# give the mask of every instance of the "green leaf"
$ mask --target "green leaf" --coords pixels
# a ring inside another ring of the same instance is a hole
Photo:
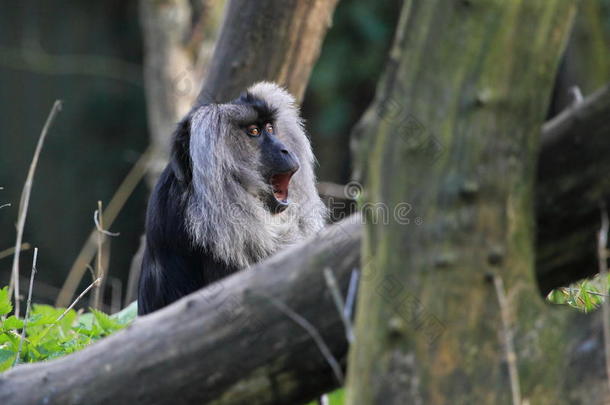
[[[91,308],[91,312],[92,312],[98,324],[103,330],[103,331],[107,333],[111,333],[118,330],[123,328],[126,325],[120,324],[117,320],[113,319],[108,315],[100,311]]]
[[[4,349],[0,349],[0,372],[4,371],[10,368],[12,365],[14,361],[16,356],[16,352],[10,350]]]
[[[110,316],[114,319],[121,323],[121,324],[126,325],[132,322],[137,316],[138,307],[137,305],[137,301],[134,301],[122,310]]]
[[[0,334],[0,343],[8,343],[14,351],[18,350],[19,341],[20,339],[18,335],[14,332],[7,331]]]
[[[5,315],[11,312],[13,308],[8,293],[8,287],[3,287],[5,288],[0,289],[0,315]]]
[[[5,320],[2,326],[2,329],[6,331],[11,330],[15,330],[23,328],[24,321],[20,319],[13,315],[12,315]]]

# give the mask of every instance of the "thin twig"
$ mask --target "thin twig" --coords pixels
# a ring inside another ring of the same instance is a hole
[[[58,318],[55,322],[56,323],[60,321],[87,293],[90,290],[95,286],[101,282],[101,278],[98,278],[92,282],[70,305]]]
[[[0,209],[7,207],[9,207],[12,205],[9,203],[5,203],[7,204],[0,205]],[[0,187],[0,191],[4,190],[4,188],[2,187]]]
[[[522,405],[520,387],[517,364],[517,357],[514,347],[512,330],[510,326],[510,315],[509,304],[504,289],[502,278],[496,274],[494,274],[493,279],[497,295],[500,308],[503,329],[503,333],[505,340],[505,348],[510,380],[513,404],[518,405]]]
[[[608,295],[606,294],[600,293],[590,290],[574,288],[573,291],[576,293],[583,291],[584,292],[588,294],[589,294],[602,297],[608,297]],[[561,291],[565,294],[571,296],[575,295],[573,294],[571,294],[568,290],[567,292],[568,288],[563,287],[565,288],[561,288]]]
[[[580,104],[583,100],[584,98],[581,89],[577,86],[571,86],[568,91],[572,98],[572,104],[575,105]]]
[[[93,296],[93,308],[97,309],[101,308],[101,291],[105,276],[102,262],[103,250],[103,245],[106,232],[103,228],[102,202],[98,200],[98,208],[94,214],[94,220],[96,228],[98,232],[97,243],[97,254],[96,277],[101,280],[94,291]],[[109,231],[108,234],[112,234]]]
[[[96,276],[95,271],[91,266],[91,265],[87,264],[89,265],[86,266],[89,271],[92,278],[92,281],[94,281],[96,280]]]
[[[15,252],[15,248],[11,247],[4,250],[0,251],[0,259],[3,259],[10,256]],[[27,243],[22,243],[20,249],[21,252],[26,251],[30,249],[30,244],[26,242]]]
[[[98,278],[93,281],[66,309],[56,320],[45,329],[38,339],[41,342],[51,328],[57,325],[58,322],[82,299],[92,288],[98,284],[101,280]]]
[[[608,287],[607,248],[606,250],[607,244],[609,225],[609,220],[605,205],[602,201],[600,204],[601,216],[601,225],[598,237],[598,258],[599,270],[604,286],[604,291],[608,293]],[[610,305],[607,298],[602,301],[603,329],[605,356],[605,360],[606,370],[609,388],[610,390]]]
[[[62,101],[56,100],[42,129],[28,173],[22,192],[21,197],[18,215],[17,228],[17,233],[15,245],[15,253],[13,258],[13,262],[11,278],[9,285],[9,296],[14,290],[15,310],[15,316],[19,316],[20,309],[19,294],[19,249],[22,243],[23,233],[30,197],[33,180],[40,154],[48,131],[53,122],[55,117],[62,107]]]
[[[304,329],[312,338],[318,347],[321,353],[331,368],[336,378],[341,385],[343,385],[344,379],[343,373],[338,361],[333,355],[331,351],[324,341],[317,329],[308,321],[303,317],[294,311],[282,302],[273,297],[263,294],[256,294],[266,299],[279,310]]]
[[[102,234],[107,236],[116,237],[120,236],[119,232],[114,233],[104,229],[102,225],[103,218],[103,214],[101,214],[102,210],[101,201],[98,201],[98,208],[99,209],[94,212],[94,222],[96,226],[97,231]]]
[[[111,283],[111,296],[110,313],[115,313],[120,311],[122,307],[121,296],[122,298],[122,283],[120,279],[113,277],[109,279]]]
[[[323,270],[326,284],[331,293],[334,302],[344,326],[348,342],[352,343],[354,339],[352,327],[350,319],[345,316],[345,307],[341,293],[338,288],[336,280],[333,273],[328,267]]]
[[[350,281],[345,305],[344,316],[349,320],[351,320],[357,294],[358,289],[359,273],[359,269],[353,269],[350,277]]]
[[[33,287],[34,278],[36,273],[36,268],[38,252],[38,248],[35,248],[33,258],[32,268],[29,285],[28,295],[25,316],[20,340],[16,357],[13,365],[19,364],[19,361],[23,345],[23,341],[25,340],[26,330],[28,320],[31,306],[31,302]]]
[[[110,227],[120,212],[127,200],[146,173],[153,153],[152,147],[148,147],[132,168],[116,191],[103,214],[105,220],[106,226]],[[86,270],[86,266],[90,263],[97,251],[96,244],[97,229],[94,227],[73,264],[56,300],[56,306],[65,306],[72,298]]]

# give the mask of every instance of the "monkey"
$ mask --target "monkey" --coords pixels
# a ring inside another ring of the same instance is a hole
[[[194,107],[178,124],[173,135],[170,159],[151,194],[146,215],[145,246],[138,289],[138,315],[144,315],[162,308],[187,295],[238,271],[246,269],[265,258],[318,232],[326,223],[327,211],[317,192],[314,171],[315,158],[299,110],[292,95],[275,83],[261,82],[252,86],[232,102],[204,104]]]

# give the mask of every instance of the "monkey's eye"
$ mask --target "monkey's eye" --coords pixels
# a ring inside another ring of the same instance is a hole
[[[274,128],[272,124],[271,123],[267,123],[265,126],[265,129],[267,133],[272,134],[274,133]]]
[[[249,125],[246,130],[247,134],[255,137],[260,135],[260,130],[258,126],[256,125]]]

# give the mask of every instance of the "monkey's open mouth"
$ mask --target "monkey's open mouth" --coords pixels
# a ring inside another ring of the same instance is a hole
[[[285,173],[281,173],[272,175],[270,179],[270,184],[272,185],[274,197],[280,202],[286,204],[288,203],[288,193],[289,183],[292,176],[295,172],[289,172]]]
[[[289,205],[288,194],[289,196],[289,184],[292,177],[296,170],[292,170],[292,171],[274,174],[269,177],[269,184],[272,186],[273,192],[268,194],[265,200],[268,208],[272,214],[278,214],[284,211]]]

